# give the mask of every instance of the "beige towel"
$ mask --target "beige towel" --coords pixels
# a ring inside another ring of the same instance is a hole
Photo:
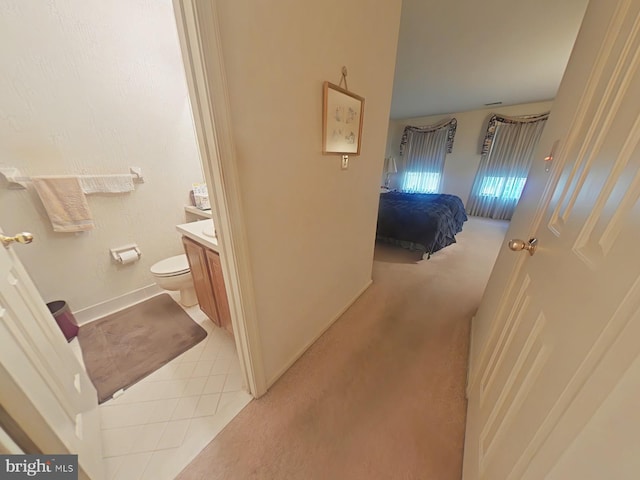
[[[79,180],[77,176],[41,176],[32,178],[33,184],[44,205],[55,232],[76,232],[94,229],[93,219]]]
[[[79,177],[82,190],[85,194],[104,193],[123,193],[133,191],[135,187],[134,186],[132,174],[114,174],[112,175],[96,175],[92,176],[84,175]]]

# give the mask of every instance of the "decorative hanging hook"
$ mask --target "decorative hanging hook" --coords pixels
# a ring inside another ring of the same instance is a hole
[[[344,82],[344,89],[347,90],[348,90],[347,82],[347,78],[346,78],[348,73],[347,68],[346,66],[343,66],[341,70],[341,78],[339,84],[340,87],[342,87],[343,80]]]

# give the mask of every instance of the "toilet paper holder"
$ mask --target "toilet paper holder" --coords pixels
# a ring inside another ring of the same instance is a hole
[[[131,255],[124,255],[125,258],[123,258],[123,254],[127,252],[134,252],[138,256],[132,260],[137,261],[141,256],[141,252],[137,244],[129,244],[126,245],[110,249],[111,255],[115,262],[122,264],[127,263],[131,263]]]

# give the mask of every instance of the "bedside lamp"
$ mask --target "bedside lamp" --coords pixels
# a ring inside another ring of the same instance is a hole
[[[385,160],[384,173],[385,171],[385,187],[389,189],[390,179],[391,175],[397,173],[397,165],[394,157],[386,157]]]

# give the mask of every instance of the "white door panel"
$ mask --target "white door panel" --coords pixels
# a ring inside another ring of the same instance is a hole
[[[534,165],[508,235],[521,238],[538,237],[539,247],[534,256],[502,250],[491,278],[486,297],[474,321],[474,356],[471,360],[464,479],[544,479],[589,420],[640,351],[640,343],[620,341],[622,334],[640,329],[640,255],[633,253],[640,238],[640,53],[640,0],[592,0],[549,120]],[[542,161],[558,138],[560,143],[550,174],[546,173]],[[614,461],[603,451],[601,461]]]
[[[636,429],[640,422],[640,409],[638,409],[638,392],[640,392],[640,358],[636,358],[632,365],[597,410],[591,419],[571,445],[563,454],[548,476],[549,480],[562,480],[576,478],[583,480],[620,479],[636,479],[640,470],[640,438]],[[602,390],[601,386],[589,394],[596,398]],[[600,368],[603,381],[607,379],[607,368]],[[637,328],[634,337],[624,335],[628,340],[637,339],[640,332]],[[602,462],[602,452],[606,452],[609,461]]]
[[[96,392],[87,375],[71,351],[64,336],[56,324],[33,283],[12,249],[0,247],[0,383],[0,404],[43,453],[77,453],[80,467],[84,476],[94,479],[102,478],[102,449]]]

